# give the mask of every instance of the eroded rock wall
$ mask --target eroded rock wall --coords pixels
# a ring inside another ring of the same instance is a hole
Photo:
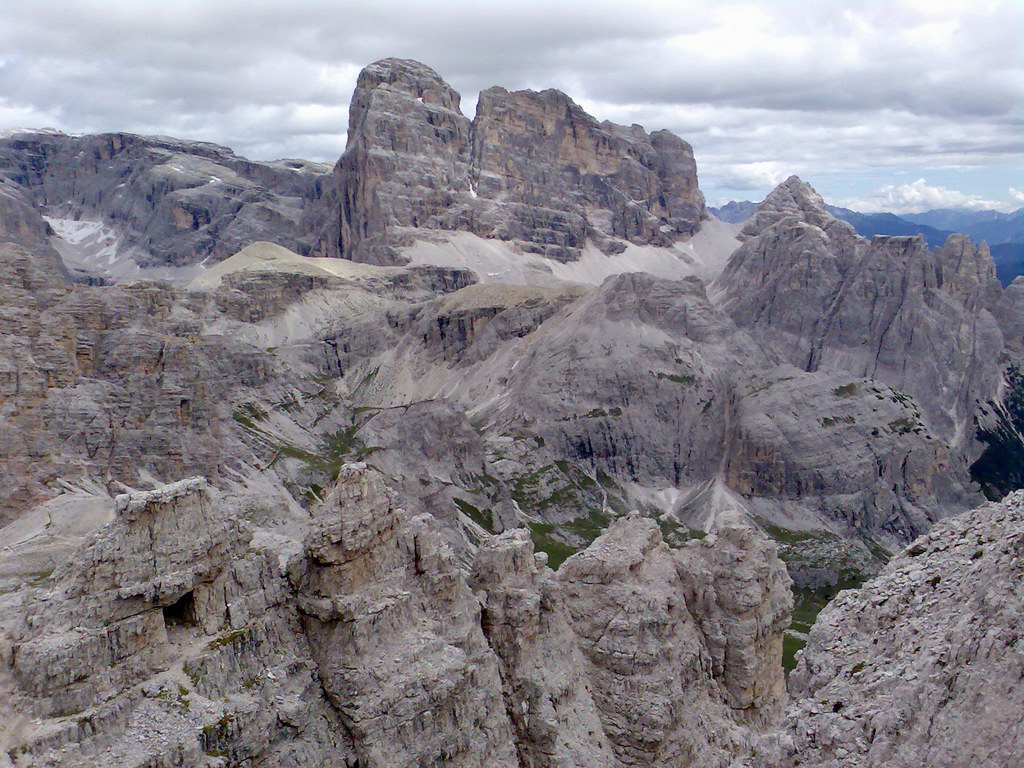
[[[561,261],[577,260],[589,237],[610,253],[623,250],[623,241],[666,246],[696,233],[705,214],[691,147],[665,130],[648,134],[639,126],[626,127],[596,121],[564,94],[556,90],[510,92],[497,86],[481,93],[473,121],[460,113],[460,96],[429,67],[411,60],[386,59],[367,66],[359,77],[350,109],[348,147],[334,169],[334,184],[311,215],[322,230],[318,253],[381,264],[399,263],[399,249],[427,230],[462,230],[511,242],[521,250]]]
[[[727,766],[773,718],[781,702],[780,642],[791,600],[784,568],[765,539],[738,521],[722,529],[723,548],[712,537],[677,552],[666,546],[655,523],[635,515],[618,521],[588,550],[570,559],[555,576],[522,529],[483,540],[470,572],[460,568],[429,517],[408,515],[374,469],[349,463],[297,538],[246,516],[244,498],[212,488],[201,477],[117,498],[115,517],[55,572],[48,586],[16,593],[3,624],[0,687],[15,712],[2,733],[8,758],[15,766],[76,766],[101,763],[154,768],[176,765],[264,764],[373,766],[618,766],[663,764]]]
[[[50,133],[25,132],[0,139],[0,171],[6,196],[8,186],[37,211],[59,219],[101,223],[119,238],[117,249],[129,254],[141,266],[182,266],[223,260],[256,240],[267,240],[298,251],[309,250],[302,221],[305,207],[322,193],[321,178],[329,168],[318,164],[291,160],[263,163],[242,159],[227,148],[208,143],[120,133],[78,136]],[[25,231],[27,224],[15,222],[17,231]],[[0,225],[6,230],[15,224]]]
[[[810,765],[849,768],[865,765],[910,766],[1011,766],[1024,762],[1024,652],[1021,640],[1021,620],[1024,615],[1024,496],[1017,491],[1004,500],[943,521],[900,553],[877,578],[858,590],[845,591],[819,616],[789,684],[793,698],[780,733],[768,739],[758,766]]]

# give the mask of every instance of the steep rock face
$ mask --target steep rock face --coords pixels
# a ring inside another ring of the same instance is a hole
[[[559,582],[545,565],[546,555],[534,552],[527,529],[515,529],[482,542],[474,563],[469,586],[482,597],[482,628],[501,665],[502,684],[509,715],[516,732],[520,765],[538,768],[580,766],[608,767],[617,765],[597,708],[582,654],[570,624],[568,612]]]
[[[459,95],[431,69],[415,61],[388,58],[366,67],[360,75],[350,110],[348,147],[334,170],[335,189],[329,190],[312,216],[323,230],[318,253],[377,263],[397,263],[399,246],[410,243],[417,230],[461,230],[509,241],[528,252],[567,262],[578,258],[588,236],[611,252],[624,248],[615,239],[666,246],[697,231],[705,210],[690,146],[664,130],[649,135],[638,126],[628,128],[595,121],[566,96],[555,90],[512,92],[497,87],[482,92],[473,122],[459,111]]]
[[[976,245],[969,236],[961,234],[953,234],[946,239],[938,256],[940,280],[943,289],[960,299],[967,311],[976,313],[985,309],[992,310],[1002,295],[993,260],[988,246],[983,242]]]
[[[721,518],[717,532],[701,541],[690,544],[676,555],[686,587],[687,606],[697,622],[713,661],[713,674],[725,690],[727,704],[749,722],[764,726],[776,721],[786,702],[785,682],[780,672],[782,634],[788,623],[793,604],[786,569],[777,558],[774,544],[745,522],[741,515],[735,513]]]
[[[465,271],[428,267],[389,270],[363,267],[364,272],[341,277],[325,269],[288,270],[277,260],[270,267],[219,274],[215,284],[193,292],[155,281],[131,281],[112,286],[69,285],[44,256],[12,244],[0,244],[0,482],[7,490],[0,499],[0,527],[36,503],[68,491],[67,484],[105,487],[108,493],[157,484],[177,476],[201,473],[218,482],[224,473],[267,470],[307,486],[326,487],[343,453],[359,450],[336,434],[351,425],[351,413],[323,378],[285,342],[309,340],[310,328],[355,316],[366,319],[370,329],[388,328],[388,314],[403,315],[426,298],[464,287],[474,279]],[[341,339],[340,346],[365,356],[380,337],[370,332]]]
[[[780,362],[713,305],[699,280],[670,281],[640,274],[614,276],[592,292],[479,285],[451,293],[404,317],[392,312],[387,327],[367,321],[333,333],[325,346],[329,371],[343,371],[344,385],[367,413],[421,413],[421,400],[446,400],[445,410],[460,409],[489,436],[475,449],[471,472],[457,438],[448,462],[462,477],[439,470],[419,471],[419,479],[437,475],[484,494],[470,504],[488,508],[496,531],[514,520],[505,513],[510,502],[541,509],[544,522],[560,525],[581,518],[608,520],[612,513],[603,492],[623,494],[628,483],[646,489],[679,489],[672,513],[686,526],[704,527],[723,506],[741,504],[753,515],[788,528],[823,528],[843,536],[877,536],[888,546],[900,547],[950,507],[972,503],[965,478],[944,470],[957,464],[947,445],[925,426],[915,402],[891,388],[839,372],[803,372]],[[503,440],[526,440],[529,447],[511,450]],[[611,504],[620,513],[647,500]],[[444,444],[430,447],[435,468]],[[381,434],[372,444],[385,446],[394,439]],[[364,347],[354,348],[354,339],[374,339]],[[579,504],[567,498],[571,482]]]
[[[298,543],[267,531],[257,532],[237,514],[250,506],[216,492],[200,477],[155,489],[118,496],[116,518],[55,572],[47,590],[26,590],[8,597],[0,627],[0,690],[9,708],[0,732],[9,766],[71,766],[116,765],[129,768],[220,765],[225,760],[248,766],[265,762],[296,768],[326,764],[357,765],[348,734],[323,696],[281,564]]]
[[[4,287],[19,298],[0,310],[6,321],[0,328],[0,345],[13,352],[1,379],[6,382],[0,404],[3,483],[10,491],[0,503],[0,520],[45,495],[58,478],[92,477],[100,482],[136,483],[147,470],[162,478],[201,471],[215,477],[226,459],[247,457],[250,452],[231,438],[229,391],[271,383],[273,364],[267,354],[232,339],[201,335],[201,321],[182,305],[181,296],[167,284],[145,282],[124,284],[112,289],[78,286],[71,292],[31,265],[39,263],[11,246],[0,246],[0,260],[23,277]],[[33,292],[50,297],[44,305],[32,298]]]
[[[599,238],[606,247],[616,247],[603,241],[612,236],[637,243],[667,245],[696,231],[703,213],[703,200],[697,187],[696,168],[690,146],[665,130],[649,135],[639,126],[625,127],[595,121],[563,93],[555,90],[510,92],[496,87],[481,92],[473,125],[473,179],[478,196],[503,202],[502,222],[488,235],[511,240],[525,250],[566,262],[576,258],[588,234]]]
[[[815,367],[841,367],[883,381],[911,395],[920,403],[925,418],[940,437],[951,442],[956,449],[971,438],[969,427],[977,402],[991,397],[999,373],[997,358],[1004,344],[998,326],[985,307],[984,295],[991,289],[984,271],[947,271],[955,253],[967,245],[951,237],[941,254],[930,254],[921,238],[874,238],[854,276],[841,288],[835,313],[821,337],[820,351],[811,363]],[[988,255],[973,252],[963,260],[976,263]]]
[[[158,491],[118,497],[115,521],[101,531],[78,557],[67,563],[53,575],[61,590],[28,607],[27,629],[37,637],[15,646],[14,673],[21,686],[37,698],[38,715],[50,716],[84,709],[128,686],[135,678],[149,676],[159,662],[153,657],[168,632],[165,619],[177,617],[172,606],[181,605],[181,622],[211,623],[203,628],[212,635],[224,625],[208,618],[202,607],[215,599],[214,577],[225,561],[240,554],[247,538],[237,523],[214,516],[205,479],[182,480]]]
[[[795,176],[791,176],[776,188],[758,205],[740,233],[740,239],[750,239],[760,235],[782,220],[789,218],[795,218],[821,230],[838,251],[850,251],[858,240],[852,226],[837,219],[828,212],[824,200],[812,187]]]
[[[60,318],[47,315],[47,311],[63,298],[69,289],[62,275],[43,258],[11,242],[0,243],[0,415],[0,471],[5,476],[6,501],[0,508],[0,523],[9,522],[12,511],[39,499],[41,490],[36,477],[37,462],[46,454],[33,446],[34,437],[44,430],[42,412],[50,387],[70,386],[76,381],[75,344],[76,336],[74,326]]]
[[[1024,701],[1021,620],[1024,615],[1024,495],[1017,491],[1004,500],[940,522],[926,535],[915,541],[887,566],[883,574],[860,589],[843,592],[819,617],[790,681],[793,699],[780,736],[770,739],[759,766],[817,765],[832,768],[852,768],[863,765],[910,766],[1010,766],[1024,762]]]
[[[921,237],[875,237],[870,244],[857,238],[849,226],[831,217],[812,188],[793,177],[771,193],[742,232],[747,241],[732,257],[719,282],[724,292],[721,305],[741,327],[749,328],[794,364],[806,370],[843,370],[857,377],[873,378],[915,397],[927,425],[959,455],[970,450],[975,404],[992,398],[999,376],[997,357],[1003,346],[1002,334],[990,310],[1000,294],[988,250],[961,236],[952,236],[941,251],[929,251]]]
[[[743,376],[738,387],[735,426],[730,438],[723,474],[729,487],[747,496],[765,500],[767,508],[777,507],[779,524],[789,528],[785,517],[818,498],[821,515],[845,528],[847,535],[873,537],[897,548],[925,530],[948,510],[964,508],[977,501],[955,455],[926,425],[914,400],[880,382],[821,372],[800,374],[788,365]]]
[[[460,97],[430,68],[410,60],[388,59],[366,67],[360,74],[350,107],[347,149],[334,168],[334,189],[325,197],[320,212],[325,230],[318,249],[324,255],[380,264],[394,263],[395,247],[402,239],[392,228],[438,227],[437,218],[458,202],[469,189],[468,170],[471,122],[459,110]]]
[[[0,245],[0,291],[6,299],[0,309],[0,481],[8,491],[0,499],[0,526],[35,503],[68,490],[65,483],[105,486],[110,493],[157,484],[169,478],[201,472],[217,482],[222,474],[260,463],[254,457],[268,441],[251,437],[242,428],[247,419],[237,408],[258,398],[267,398],[267,408],[303,422],[284,426],[290,450],[306,457],[319,449],[323,434],[335,432],[338,398],[275,354],[254,321],[278,322],[279,314],[299,296],[324,297],[319,281],[307,282],[302,275],[259,274],[226,281],[223,290],[205,294],[183,292],[166,283],[139,281],[110,286],[70,286],[40,258],[13,245]],[[376,286],[382,294],[421,295],[445,280],[441,275],[408,274]],[[337,281],[328,275],[326,282],[340,292]],[[287,473],[288,458],[276,463]],[[269,463],[276,455],[272,448],[264,460]],[[280,322],[303,322],[286,315]]]
[[[1024,351],[1024,276],[1020,276],[1004,289],[993,310],[1004,336],[1007,346],[1018,354]]]
[[[781,633],[792,607],[788,578],[771,545],[749,528],[724,528],[726,548],[711,555],[718,542],[714,535],[674,553],[665,544],[655,521],[630,516],[613,522],[591,547],[567,560],[557,573],[593,684],[594,699],[620,765],[728,765],[744,736],[733,724],[735,716],[754,722],[772,720],[785,699],[781,670]],[[735,572],[722,581],[723,572],[738,566]],[[760,548],[768,558],[759,563]]]
[[[511,727],[503,704],[498,666],[480,628],[479,607],[439,538],[430,529],[429,518],[419,517],[408,522],[376,478],[354,469],[345,472],[319,514],[326,515],[307,541],[307,559],[292,567],[292,579],[298,588],[300,613],[328,698],[342,715],[358,742],[366,765],[382,768],[444,763],[453,766],[516,766]]]
[[[41,268],[58,275],[65,280],[69,278],[68,270],[57,253],[50,245],[49,241],[52,231],[38,210],[33,206],[31,197],[28,190],[0,174],[0,243],[9,243],[21,246],[37,255]]]
[[[269,240],[298,251],[308,250],[301,222],[304,206],[319,195],[320,177],[328,168],[303,161],[253,162],[217,145],[119,133],[76,137],[49,133],[22,133],[0,139],[0,176],[15,184],[36,208],[61,221],[73,230],[77,221],[106,225],[118,239],[116,250],[143,266],[182,266],[224,259],[255,240]]]

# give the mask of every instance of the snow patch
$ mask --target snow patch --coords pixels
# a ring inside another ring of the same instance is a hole
[[[159,279],[178,283],[187,282],[203,270],[197,265],[182,267],[154,267],[142,268],[137,264],[138,251],[125,246],[115,230],[98,220],[64,218],[55,216],[44,216],[55,234],[51,239],[51,244],[61,257],[65,265],[72,274],[96,277],[112,282],[130,279]]]

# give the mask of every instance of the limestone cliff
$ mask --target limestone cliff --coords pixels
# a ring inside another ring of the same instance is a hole
[[[235,155],[230,149],[207,143],[120,133],[78,136],[41,132],[26,132],[0,138],[0,195],[16,190],[27,203],[50,218],[58,233],[69,237],[61,244],[70,267],[84,277],[120,277],[131,272],[125,267],[111,271],[111,267],[122,263],[147,267],[181,267],[224,259],[255,240],[269,240],[299,251],[307,248],[301,222],[305,205],[319,195],[319,180],[328,167],[304,161],[253,162]],[[109,246],[102,259],[90,259],[89,249],[76,248],[90,227],[106,234]],[[0,196],[0,222],[11,217],[11,206],[5,206]]]
[[[8,595],[0,637],[0,690],[13,710],[0,727],[6,765],[169,767],[174,766],[336,765],[399,768],[437,764],[467,766],[690,765],[727,766],[776,715],[781,699],[781,635],[791,605],[786,574],[771,544],[749,527],[730,522],[720,533],[729,544],[720,552],[712,537],[676,553],[666,546],[655,523],[638,517],[622,518],[588,550],[572,558],[555,577],[522,533],[511,532],[483,542],[470,573],[459,568],[429,517],[408,515],[377,473],[360,463],[342,466],[337,483],[299,528],[287,528],[288,511],[275,510],[258,522],[251,515],[253,498],[212,488],[201,477],[117,498],[115,517],[54,573],[49,586]]]
[[[972,452],[973,420],[977,405],[993,397],[999,380],[999,354],[1005,342],[993,312],[1000,293],[992,261],[985,245],[977,246],[963,236],[951,236],[942,250],[930,251],[921,237],[876,237],[869,243],[855,236],[852,227],[828,214],[819,195],[806,184],[793,176],[766,198],[742,232],[747,241],[731,258],[718,283],[724,291],[722,306],[741,327],[750,329],[793,364],[808,371],[843,370],[856,377],[872,378],[914,397],[929,428],[961,454]]]
[[[473,121],[460,113],[460,96],[431,69],[413,60],[385,59],[369,66],[360,73],[350,109],[347,149],[334,169],[334,188],[328,190],[313,217],[324,230],[317,252],[380,264],[400,262],[399,247],[410,243],[419,230],[461,230],[510,242],[520,249],[560,261],[577,260],[588,237],[610,252],[623,249],[622,241],[667,246],[696,232],[705,213],[691,147],[665,130],[648,134],[639,126],[625,127],[595,120],[564,94],[556,90],[510,92],[497,86],[481,93]]]
[[[767,740],[758,766],[782,767],[810,765],[835,768],[882,764],[893,768],[1020,765],[1024,759],[1024,652],[1021,637],[1024,597],[1021,586],[1024,569],[1024,496],[1018,491],[1004,500],[942,522],[905,549],[877,578],[859,590],[843,592],[820,616],[790,682],[793,700],[779,734]]]

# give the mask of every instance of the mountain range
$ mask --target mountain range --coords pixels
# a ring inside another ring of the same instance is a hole
[[[120,133],[81,136],[25,131],[0,135],[0,553],[0,697],[10,712],[0,724],[0,767],[113,765],[137,768],[248,766],[413,768],[417,766],[901,766],[1012,765],[1024,760],[1020,571],[1024,532],[1024,377],[1024,277],[1001,286],[989,248],[961,232],[932,245],[922,233],[863,236],[797,176],[785,180],[736,224],[708,215],[691,146],[674,134],[596,120],[560,91],[483,90],[473,119],[461,113],[461,96],[427,65],[388,58],[363,69],[350,106],[346,150],[333,167],[299,160],[251,161],[215,144]]]
[[[858,234],[865,237],[877,235],[922,235],[931,247],[941,247],[951,234],[964,233],[977,242],[987,242],[992,255],[1000,282],[1006,287],[1017,276],[1024,274],[1024,209],[1006,213],[993,210],[953,209],[939,209],[916,214],[871,213],[867,214],[827,204],[826,209],[836,217],[853,225]],[[718,208],[709,207],[709,211],[719,219],[731,223],[744,223],[752,214],[757,204],[747,201],[731,201]]]

